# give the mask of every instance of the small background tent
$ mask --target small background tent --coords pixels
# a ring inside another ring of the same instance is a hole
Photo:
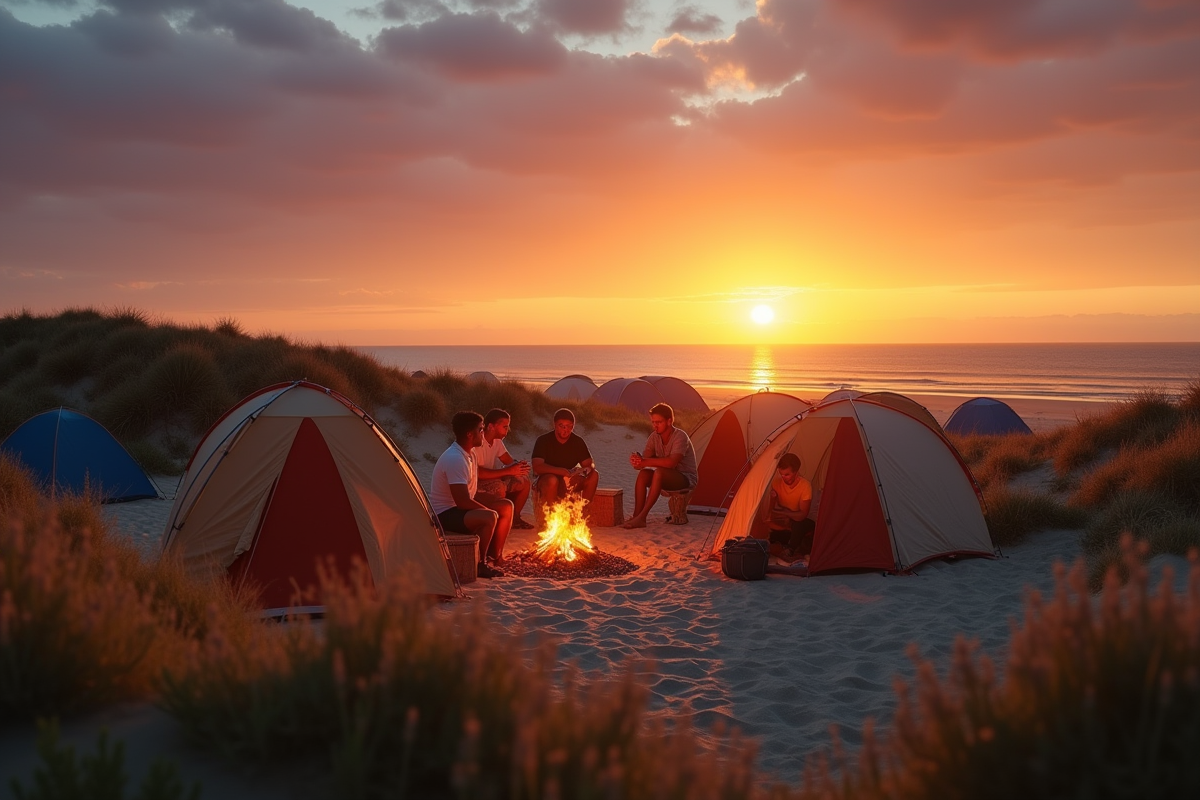
[[[985,435],[1032,434],[1031,430],[1018,414],[1004,402],[986,397],[981,397],[964,402],[954,410],[947,421],[945,427],[946,432],[964,435],[976,434]]]
[[[898,409],[863,397],[818,405],[775,432],[754,455],[753,462],[729,508],[710,554],[716,554],[725,540],[737,536],[767,534],[759,512],[782,454],[793,451],[801,458],[803,475],[813,484],[816,528],[808,566],[810,574],[850,569],[906,570],[928,560],[951,555],[993,556],[994,550],[982,511],[980,495],[967,467],[940,431]]]
[[[593,396],[595,400],[610,405],[620,405],[635,411],[646,413],[654,405],[660,402],[665,402],[663,396],[653,384],[640,379],[618,378],[606,382],[597,389]]]
[[[643,380],[655,386],[668,404],[677,412],[682,410],[707,412],[709,408],[697,390],[688,383],[679,378],[667,376],[641,376],[640,380]]]
[[[117,440],[98,422],[80,412],[61,408],[36,415],[23,423],[0,444],[0,451],[9,454],[31,471],[47,491],[81,493],[86,486],[99,494],[101,502],[108,503],[159,497],[156,488],[144,471]]]
[[[861,396],[865,393],[854,389],[844,387],[839,389],[832,391],[822,398],[818,404],[849,398],[853,399]]]
[[[562,400],[585,401],[593,395],[597,388],[596,384],[587,376],[575,374],[566,376],[545,388],[544,393],[549,397]]]
[[[261,588],[262,607],[272,614],[286,611],[297,587],[306,588],[317,584],[316,562],[332,560],[337,570],[346,575],[355,556],[367,565],[375,585],[402,574],[419,591],[448,597],[461,593],[441,531],[416,476],[393,442],[357,406],[339,394],[307,381],[273,385],[250,396],[226,413],[207,433],[194,453],[179,488],[164,535],[164,556],[179,558],[190,574],[226,573],[235,584],[250,583]]]
[[[469,381],[479,381],[490,384],[496,384],[500,382],[498,378],[494,374],[489,371],[477,371],[470,373],[467,377]]]
[[[697,458],[699,481],[692,494],[688,509],[702,513],[720,513],[727,507],[740,482],[740,477],[751,455],[772,432],[808,408],[808,403],[791,395],[772,392],[759,392],[741,398],[712,413],[689,432]]]

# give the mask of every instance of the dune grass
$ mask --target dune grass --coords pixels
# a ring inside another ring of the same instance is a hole
[[[898,681],[899,704],[891,731],[877,737],[869,726],[858,764],[852,767],[843,755],[826,756],[809,766],[803,800],[911,800],[930,798],[1102,797],[1174,798],[1200,795],[1200,763],[1193,757],[1200,745],[1200,636],[1200,568],[1193,564],[1188,591],[1179,596],[1170,588],[1173,575],[1164,575],[1162,589],[1151,591],[1142,559],[1128,535],[1122,547],[1128,581],[1123,587],[1114,570],[1106,581],[1099,605],[1094,604],[1082,562],[1069,571],[1060,565],[1053,599],[1032,596],[1021,624],[1015,627],[1003,671],[964,637],[957,641],[948,675],[939,678],[933,663],[912,652],[919,669],[914,687]]]
[[[1067,505],[1050,494],[1029,489],[1014,489],[1002,483],[994,482],[985,488],[984,493],[988,511],[986,520],[993,543],[1000,547],[1007,547],[1023,542],[1032,532],[1053,529],[1076,529],[1086,524],[1089,518],[1084,510]]]
[[[1048,460],[1048,441],[1046,437],[1014,434],[997,436],[974,434],[970,435],[948,434],[950,440],[971,468],[972,473],[981,487],[1005,484],[1017,475],[1035,470]]]
[[[57,721],[39,722],[37,748],[41,763],[34,771],[32,786],[27,788],[17,779],[12,780],[11,786],[15,800],[123,800],[129,777],[125,769],[124,743],[119,741],[110,745],[107,731],[102,730],[97,737],[96,751],[77,757],[74,747],[60,744]],[[137,800],[200,800],[201,784],[195,783],[186,792],[176,764],[160,758],[153,762],[133,798]]]
[[[1183,419],[1180,400],[1160,390],[1145,389],[1127,400],[1121,401],[1105,412],[1081,418],[1073,425],[1062,428],[1053,439],[1052,452],[1055,469],[1060,474],[1065,474],[1096,461],[1105,451],[1125,447],[1140,447],[1157,444],[1171,437]]]
[[[205,637],[213,620],[225,617],[224,627],[235,626],[244,620],[249,598],[236,599],[223,584],[202,584],[189,580],[175,564],[144,562],[130,543],[108,530],[94,496],[59,496],[53,504],[41,496],[31,477],[8,457],[0,457],[0,649],[0,718],[11,720],[78,713],[123,700],[152,698],[163,670],[187,660],[190,643]]]
[[[328,609],[320,629],[304,624],[249,638],[214,630],[192,663],[168,676],[162,703],[196,743],[246,761],[324,762],[331,777],[330,794],[340,797],[443,796],[515,798],[656,797],[720,798],[749,797],[753,791],[752,747],[734,736],[721,754],[702,753],[685,720],[666,728],[647,712],[648,689],[635,666],[618,681],[589,680],[569,666],[559,670],[553,646],[545,643],[530,654],[519,635],[500,634],[487,625],[481,609],[431,607],[429,601],[397,585],[375,592],[362,571],[347,584],[323,574],[321,592]]]
[[[512,444],[549,430],[552,411],[563,405],[572,409],[585,432],[601,424],[625,425],[649,433],[648,413],[598,404],[555,401],[517,381],[484,382],[441,368],[419,379],[349,347],[297,342],[278,335],[248,336],[234,319],[222,318],[209,327],[172,325],[133,309],[99,310],[86,308],[67,310],[53,316],[36,316],[24,311],[0,316],[0,439],[34,414],[66,404],[98,418],[151,472],[178,474],[203,433],[222,413],[253,392],[276,383],[305,379],[340,392],[378,419],[398,441],[432,428],[448,429],[453,413],[467,408],[483,413],[497,406],[513,414]],[[689,429],[702,415],[680,413],[679,426]]]

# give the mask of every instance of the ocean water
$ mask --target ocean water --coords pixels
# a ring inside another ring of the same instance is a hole
[[[765,345],[563,346],[384,346],[357,348],[376,356],[383,363],[412,371],[446,369],[464,373],[488,371],[503,379],[515,379],[541,388],[569,374],[584,374],[599,384],[611,378],[670,375],[693,384],[710,405],[722,404],[740,395],[766,388],[813,400],[843,386],[864,391],[887,390],[903,393],[960,397],[989,396],[1004,399],[1053,399],[1102,402],[1124,399],[1147,387],[1175,393],[1200,377],[1200,343],[1080,344]]]

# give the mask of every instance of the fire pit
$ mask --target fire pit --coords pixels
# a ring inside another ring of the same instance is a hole
[[[589,528],[583,515],[584,501],[576,496],[569,496],[546,509],[544,529],[539,535],[539,539],[532,548],[514,554],[505,560],[504,569],[509,575],[558,579],[574,579],[619,576],[634,571],[637,565],[617,556],[603,553],[593,545]]]

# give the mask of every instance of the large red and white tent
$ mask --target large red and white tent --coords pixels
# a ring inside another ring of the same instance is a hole
[[[462,594],[443,536],[426,496],[409,464],[389,437],[359,407],[338,393],[304,380],[267,387],[241,401],[212,426],[193,454],[177,493],[164,536],[164,556],[178,558],[191,574],[223,573],[236,584],[258,587],[263,608],[269,613],[284,613],[295,601],[296,590],[317,585],[317,562],[332,562],[340,574],[347,575],[355,558],[367,566],[376,586],[401,575],[421,592],[446,596]],[[321,610],[310,604],[304,611]]]
[[[752,454],[771,433],[809,407],[809,403],[788,394],[763,391],[740,398],[710,414],[688,433],[696,453],[699,479],[690,499],[689,510],[705,513],[719,513],[728,507]]]
[[[791,451],[801,458],[801,473],[813,484],[816,528],[808,568],[810,574],[849,569],[907,570],[923,562],[945,556],[992,556],[995,552],[983,514],[981,496],[967,466],[926,411],[909,399],[883,392],[877,399],[869,395],[823,403],[805,412],[774,432],[754,455],[709,553],[715,555],[727,539],[740,536],[767,536],[760,512],[781,456]]]

